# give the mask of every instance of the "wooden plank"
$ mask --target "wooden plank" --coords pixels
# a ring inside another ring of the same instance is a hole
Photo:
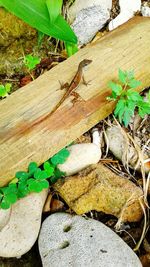
[[[109,80],[117,80],[117,75],[119,67],[125,70],[135,69],[136,78],[142,81],[142,86],[146,87],[150,85],[150,47],[149,43],[150,37],[150,18],[136,17],[114,31],[109,33],[97,42],[90,45],[81,50],[75,55],[46,73],[33,82],[14,93],[6,99],[0,102],[0,186],[2,186],[12,179],[17,171],[26,169],[30,161],[36,161],[39,165],[49,158],[63,147],[70,143],[97,123],[112,112],[113,108],[113,104],[105,101],[110,92],[107,85]],[[78,92],[83,99],[73,105],[71,101],[72,97],[68,98],[59,110],[45,120],[33,127],[33,123],[49,113],[63,95],[64,91],[59,90],[60,86],[59,81],[64,82],[70,82],[76,71],[80,61],[85,58],[93,60],[85,73],[85,80],[90,81],[90,85],[86,86],[82,84],[78,87]]]

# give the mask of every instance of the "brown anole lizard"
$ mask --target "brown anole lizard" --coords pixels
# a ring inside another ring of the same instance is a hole
[[[58,103],[50,113],[49,115],[52,115],[61,105],[68,97],[68,96],[72,95],[76,97],[78,97],[78,95],[75,91],[79,85],[82,79],[83,79],[83,82],[86,86],[87,84],[84,79],[83,72],[84,67],[88,65],[92,62],[92,60],[86,59],[82,60],[79,64],[78,69],[70,84],[65,84],[65,87],[67,87],[67,89],[65,93]]]
[[[75,100],[80,96],[75,92],[75,91],[79,85],[82,79],[83,79],[84,84],[88,85],[87,84],[84,79],[83,72],[84,67],[88,65],[93,61],[88,59],[87,59],[83,59],[79,64],[77,71],[70,84],[65,86],[63,86],[63,88],[67,86],[67,89],[63,96],[58,103],[52,110],[51,112],[47,114],[42,116],[42,117],[36,119],[30,123],[28,122],[24,123],[24,125],[22,125],[18,126],[18,131],[20,135],[21,135],[28,131],[29,130],[33,129],[34,127],[44,121],[52,115],[64,102],[70,95],[73,95]],[[13,134],[13,136],[15,132],[14,130]],[[9,132],[10,134],[10,131]]]
[[[57,104],[50,113],[49,112],[46,116],[42,116],[44,117],[38,119],[33,122],[32,127],[40,123],[52,115],[64,102],[70,95],[74,95],[76,99],[78,96],[78,95],[75,91],[79,85],[82,79],[83,79],[83,83],[87,85],[87,84],[84,79],[83,72],[84,67],[88,65],[93,61],[88,59],[83,59],[79,64],[77,71],[70,84],[69,85],[65,84],[66,85],[62,87],[67,87],[67,89],[63,96]]]

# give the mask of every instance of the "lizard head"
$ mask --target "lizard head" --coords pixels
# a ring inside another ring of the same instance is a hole
[[[81,68],[82,68],[88,65],[92,62],[92,60],[86,59],[85,59],[81,61],[79,65]]]

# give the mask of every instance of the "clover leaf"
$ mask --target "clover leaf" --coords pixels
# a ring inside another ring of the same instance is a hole
[[[17,200],[17,188],[16,184],[9,184],[8,187],[4,187],[0,189],[0,195],[1,201],[0,206],[2,209],[6,209],[10,208],[11,204],[14,204]]]
[[[64,148],[61,150],[50,159],[50,161],[51,161],[54,166],[55,164],[55,166],[59,164],[63,164],[66,160],[70,154],[70,152],[65,148]]]

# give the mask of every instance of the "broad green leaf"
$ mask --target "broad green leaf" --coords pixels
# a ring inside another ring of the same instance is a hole
[[[7,9],[7,10],[15,15],[27,23],[34,28],[35,28],[39,31],[44,33],[55,38],[77,44],[77,38],[73,31],[69,25],[61,15],[59,15],[53,24],[50,22],[48,10],[45,1],[41,0],[35,0],[37,1],[29,0],[24,0],[26,1],[20,0],[1,0],[1,5]]]
[[[122,84],[125,84],[126,82],[126,72],[125,72],[120,69],[119,68],[118,75],[119,79]]]
[[[59,15],[61,14],[61,10],[63,2],[62,0],[46,0],[46,4],[48,9],[50,20],[51,23],[53,24],[58,16]]]

